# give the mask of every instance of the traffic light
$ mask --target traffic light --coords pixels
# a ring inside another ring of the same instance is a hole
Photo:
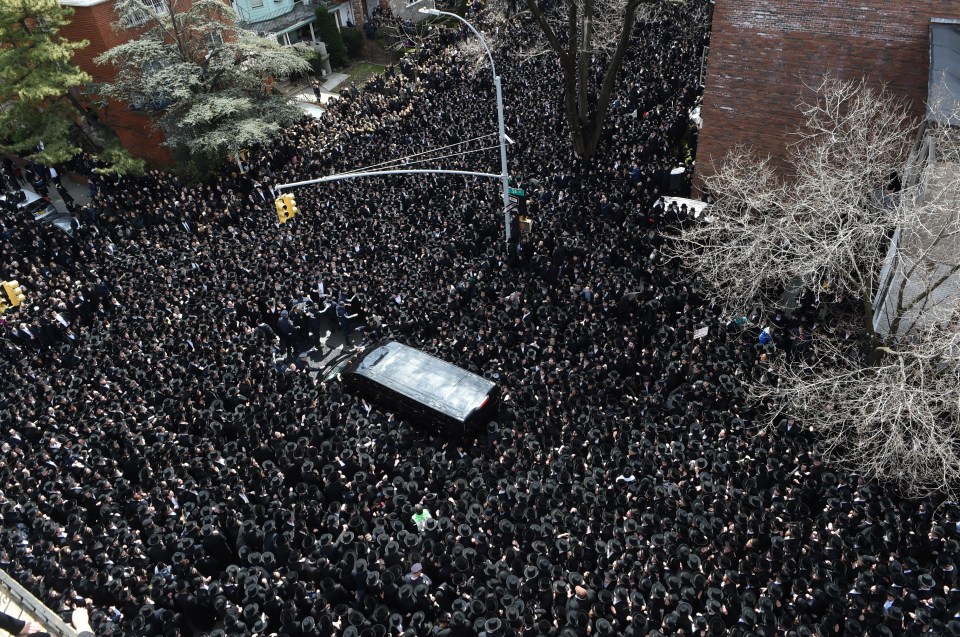
[[[282,224],[297,215],[299,211],[297,207],[295,197],[291,194],[283,194],[274,201],[276,206],[279,222]]]
[[[512,209],[509,222],[510,224],[510,234],[509,243],[519,243],[521,236],[520,216],[516,212],[516,208]]]
[[[286,194],[282,196],[286,202],[289,218],[292,218],[297,215],[299,211],[297,205],[295,198],[293,194]]]
[[[3,288],[13,307],[17,307],[27,299],[17,280],[12,280],[3,282]]]

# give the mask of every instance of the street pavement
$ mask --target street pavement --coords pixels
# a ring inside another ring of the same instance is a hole
[[[300,106],[304,111],[314,117],[319,117],[325,111],[324,107],[331,99],[335,99],[339,96],[335,91],[349,76],[343,73],[334,72],[326,76],[321,84],[321,95],[318,101],[309,83],[291,87],[288,93]]]
[[[68,193],[74,200],[77,205],[81,207],[91,201],[89,193],[89,185],[87,180],[80,176],[71,177],[71,174],[61,174],[61,181]],[[48,196],[51,201],[59,213],[67,213],[67,209],[66,204],[60,196],[57,190],[51,184],[48,188]],[[35,193],[35,189],[30,185],[21,186],[21,187]]]

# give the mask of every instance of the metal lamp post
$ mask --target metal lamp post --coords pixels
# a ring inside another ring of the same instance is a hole
[[[508,251],[512,237],[510,212],[509,174],[507,164],[506,141],[501,83],[501,79],[497,72],[491,49],[483,36],[471,23],[464,18],[454,13],[423,7],[418,12],[430,15],[443,15],[453,17],[467,26],[478,38],[484,47],[488,56],[493,76],[495,90],[498,121],[498,137],[500,150],[501,168],[501,181],[503,204],[503,209],[507,247]]]
[[[508,259],[512,256],[510,252],[512,239],[509,176],[507,164],[506,146],[507,142],[513,143],[505,134],[504,115],[500,77],[496,74],[496,68],[490,47],[477,29],[468,21],[456,14],[422,7],[420,13],[450,16],[462,22],[479,38],[485,49],[489,59],[494,81],[498,120],[498,136],[501,164],[500,174],[475,171],[440,169],[409,169],[361,170],[353,172],[334,174],[318,178],[274,185],[274,194],[279,198],[284,190],[309,185],[359,178],[413,174],[454,174],[497,179],[501,181],[506,244]]]

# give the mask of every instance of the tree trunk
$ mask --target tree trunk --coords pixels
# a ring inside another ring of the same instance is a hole
[[[865,329],[868,340],[868,364],[872,367],[879,365],[884,355],[881,349],[886,343],[880,337],[875,330],[873,325],[874,317],[872,298],[871,294],[865,294],[862,299],[862,303],[864,315]]]
[[[588,123],[583,123],[575,116],[573,122],[568,116],[568,122],[571,126],[571,141],[574,151],[580,156],[586,158],[592,157],[596,150],[599,143],[600,137],[599,130]]]
[[[584,6],[584,15],[578,21],[573,2],[568,15],[568,27],[571,45],[569,52],[558,49],[564,81],[564,102],[565,118],[570,129],[572,150],[582,157],[592,157],[598,148],[603,130],[603,126],[613,94],[617,76],[625,58],[639,6],[645,0],[633,0],[625,5],[618,42],[607,67],[600,87],[595,99],[590,99],[589,68],[594,53],[592,39],[593,3],[588,1]],[[548,39],[553,44],[556,40],[548,35]],[[534,10],[535,16],[540,17],[539,12]],[[528,1],[528,6],[536,4]],[[580,43],[579,50],[575,43]]]

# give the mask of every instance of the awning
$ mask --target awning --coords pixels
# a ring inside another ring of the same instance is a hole
[[[298,4],[291,11],[279,16],[256,22],[241,22],[240,26],[245,29],[260,33],[279,35],[293,31],[314,21],[316,17],[316,7]]]

